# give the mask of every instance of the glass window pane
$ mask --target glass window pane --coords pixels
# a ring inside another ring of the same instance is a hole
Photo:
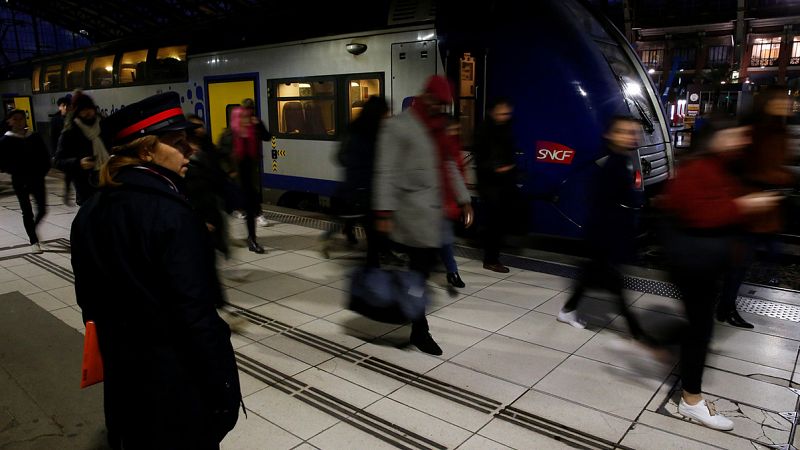
[[[86,61],[87,60],[83,59],[82,60],[70,62],[67,65],[67,71],[66,86],[68,90],[71,90],[84,87],[84,77]]]
[[[300,97],[323,96],[330,96],[334,95],[334,81],[310,81],[308,82],[301,82],[281,83],[278,87],[278,97]]]
[[[114,55],[107,55],[109,56],[96,57],[93,59],[90,72],[91,77],[90,86],[94,88],[101,87],[111,87],[113,83],[113,69]]]
[[[51,66],[47,66],[45,74],[44,91],[49,92],[62,90],[63,85],[62,80],[62,65],[53,65]]]
[[[129,84],[139,81],[143,81],[147,56],[147,50],[141,50],[137,51],[127,52],[123,54],[119,67],[119,84]]]
[[[188,72],[186,55],[187,51],[187,46],[173,46],[171,47],[164,47],[157,50],[156,60],[153,67],[150,68],[151,73],[153,80],[172,79],[182,79],[187,78]]]
[[[32,77],[32,88],[33,92],[39,92],[41,91],[41,87],[40,83],[41,79],[41,67],[39,66],[35,66],[33,70]]]
[[[278,101],[278,115],[279,133],[287,134],[321,136],[331,136],[335,134],[335,105],[333,100],[323,99],[299,100]]]
[[[372,96],[380,96],[380,80],[376,78],[374,79],[369,79],[351,80],[349,90],[349,99],[350,121],[354,120],[360,113],[365,102]]]

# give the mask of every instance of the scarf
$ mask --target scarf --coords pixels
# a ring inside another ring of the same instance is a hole
[[[233,132],[233,148],[234,154],[238,160],[250,159],[254,160],[258,160],[258,153],[260,142],[256,136],[255,127],[252,123],[248,122],[243,125],[241,122],[246,113],[242,107],[233,108],[231,115],[231,128]]]
[[[77,118],[72,122],[79,127],[86,138],[91,141],[92,145],[93,155],[95,162],[94,170],[99,171],[102,166],[109,160],[109,154],[100,136],[101,131],[99,124],[99,120],[95,120],[92,126],[87,125]]]
[[[426,129],[436,145],[437,151],[437,158],[440,180],[443,211],[446,217],[452,220],[456,220],[460,215],[460,210],[455,200],[455,191],[451,184],[455,181],[451,180],[448,172],[445,166],[447,161],[453,158],[456,153],[461,153],[456,140],[451,139],[451,137],[446,134],[447,116],[443,115],[439,115],[433,116],[429,115],[422,101],[415,101],[410,108],[413,112],[424,124]],[[453,160],[459,165],[458,156]]]

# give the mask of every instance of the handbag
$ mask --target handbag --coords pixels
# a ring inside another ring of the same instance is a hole
[[[354,272],[351,279],[349,309],[373,320],[386,323],[397,324],[403,324],[417,320],[424,316],[426,308],[430,301],[426,286],[425,277],[420,273],[415,271],[393,270],[370,267],[360,267]]]
[[[95,323],[94,321],[86,321],[86,330],[84,340],[84,345],[80,387],[83,388],[102,382],[104,379],[102,358],[100,352]]]

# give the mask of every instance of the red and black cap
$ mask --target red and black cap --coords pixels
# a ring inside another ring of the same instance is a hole
[[[160,135],[173,131],[189,130],[197,127],[198,125],[187,120],[181,107],[179,94],[173,91],[155,95],[122,108],[104,120],[101,126],[106,143],[112,147],[124,144],[147,135]]]

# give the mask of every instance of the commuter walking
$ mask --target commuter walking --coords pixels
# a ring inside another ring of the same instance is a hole
[[[582,329],[587,323],[576,312],[586,288],[599,287],[609,291],[616,297],[618,307],[626,319],[631,334],[636,340],[647,342],[647,338],[638,321],[625,303],[623,277],[620,266],[633,257],[636,226],[635,208],[642,202],[636,190],[632,156],[640,138],[641,123],[629,116],[615,116],[611,120],[604,137],[607,156],[590,188],[589,199],[589,215],[586,228],[589,251],[589,259],[576,283],[571,296],[559,312],[557,320]]]
[[[36,230],[37,226],[45,216],[47,210],[45,184],[45,178],[50,168],[50,157],[46,144],[40,135],[28,129],[26,119],[26,111],[16,109],[9,112],[5,120],[10,129],[0,140],[0,170],[10,174],[12,179],[12,186],[18,199],[23,218],[23,223],[31,245],[31,253],[43,253]],[[34,199],[37,209],[35,217],[32,208],[30,197]]]
[[[227,242],[227,223],[225,217],[225,191],[229,178],[222,167],[221,156],[208,135],[203,121],[197,115],[190,115],[186,119],[197,127],[187,132],[187,139],[192,150],[186,175],[186,185],[188,200],[205,224],[211,236],[215,248],[227,258],[230,254]]]
[[[741,235],[741,228],[751,219],[775,209],[779,200],[777,194],[760,192],[748,194],[733,166],[741,160],[742,151],[750,142],[749,127],[728,126],[709,120],[693,139],[694,150],[690,158],[679,165],[677,178],[667,183],[663,205],[667,218],[665,225],[665,247],[672,277],[680,290],[688,322],[687,329],[681,333],[681,353],[680,358],[682,394],[678,410],[680,414],[698,421],[708,427],[721,430],[733,430],[733,422],[717,412],[714,406],[702,397],[702,377],[707,352],[713,329],[714,303],[719,293],[718,283],[730,268],[734,244]]]
[[[170,91],[130,105],[109,116],[104,129],[114,157],[101,167],[99,192],[83,204],[72,225],[71,238],[76,297],[85,321],[94,320],[103,361],[105,414],[110,446],[116,449],[218,449],[220,441],[236,424],[241,397],[238,373],[227,324],[218,315],[214,306],[222,300],[222,291],[215,268],[215,257],[206,228],[185,198],[183,176],[188,166],[185,130],[194,126],[183,117],[178,94]]]
[[[349,126],[338,153],[338,162],[345,170],[345,177],[338,194],[343,203],[345,219],[343,231],[351,244],[357,243],[354,229],[357,220],[360,216],[367,238],[367,264],[371,267],[379,267],[381,245],[378,241],[381,237],[375,234],[374,219],[371,206],[374,165],[375,165],[376,142],[379,128],[388,113],[388,105],[382,97],[372,96],[364,104],[361,113]],[[327,254],[331,232],[326,232],[323,236],[323,252]]]
[[[58,99],[57,102],[58,111],[51,115],[50,126],[50,153],[54,158],[58,147],[58,142],[62,131],[64,127],[65,118],[68,112],[71,101],[71,93]],[[64,172],[64,179],[63,202],[66,206],[71,206],[71,202],[70,198],[72,181],[70,176]]]
[[[248,235],[247,242],[249,250],[260,254],[265,252],[264,248],[258,243],[255,229],[257,217],[261,216],[261,141],[269,141],[273,137],[259,118],[255,116],[255,105],[252,99],[245,99],[240,107],[234,108],[231,114],[231,120],[233,155],[237,165],[237,172],[243,197],[247,230]]]
[[[792,115],[791,109],[792,103],[785,87],[773,86],[758,94],[755,99],[755,109],[753,117],[753,143],[745,150],[741,168],[743,180],[749,192],[784,189],[789,190],[797,185],[798,179],[787,167],[789,163],[789,136],[785,121]],[[731,270],[726,275],[723,289],[717,309],[716,320],[741,328],[754,328],[753,324],[746,321],[736,310],[736,301],[740,287],[759,247],[763,246],[766,250],[767,262],[772,271],[776,270],[775,260],[779,243],[775,235],[784,229],[784,209],[776,208],[754,217],[746,228],[744,238],[739,241]],[[775,285],[779,284],[778,274],[773,274],[768,283]]]
[[[466,286],[459,274],[454,252],[454,244],[455,240],[454,229],[456,222],[462,219],[464,213],[470,218],[464,223],[470,224],[473,213],[471,206],[471,197],[465,185],[465,171],[462,158],[462,149],[460,139],[460,124],[454,118],[448,125],[446,131],[446,140],[439,147],[440,153],[439,157],[445,213],[446,218],[443,230],[443,242],[440,254],[446,270],[446,278],[449,288],[462,288]]]
[[[97,112],[97,108],[92,98],[79,91],[72,96],[71,109],[58,142],[56,154],[54,160],[55,166],[74,182],[76,193],[76,203],[81,206],[95,192],[100,168],[108,159],[109,155],[101,136],[101,125]]]
[[[433,76],[427,81],[424,91],[409,109],[395,117],[385,121],[378,135],[372,204],[376,218],[376,230],[385,233],[408,254],[410,269],[418,272],[427,278],[443,243],[443,232],[445,219],[439,158],[446,140],[447,110],[454,101],[448,80],[440,76]],[[412,323],[410,342],[423,352],[441,356],[442,351],[431,335],[425,315]],[[470,198],[458,196],[459,204],[466,210]],[[460,176],[454,166],[453,176]],[[471,221],[471,215],[465,214],[466,218]]]
[[[474,143],[477,166],[478,188],[483,213],[486,223],[483,233],[483,243],[484,247],[483,268],[500,273],[508,273],[509,269],[500,262],[499,258],[501,246],[508,231],[508,221],[510,217],[510,198],[514,197],[516,180],[515,149],[512,132],[512,120],[513,106],[509,99],[498,98],[489,105],[486,121],[477,128]]]

